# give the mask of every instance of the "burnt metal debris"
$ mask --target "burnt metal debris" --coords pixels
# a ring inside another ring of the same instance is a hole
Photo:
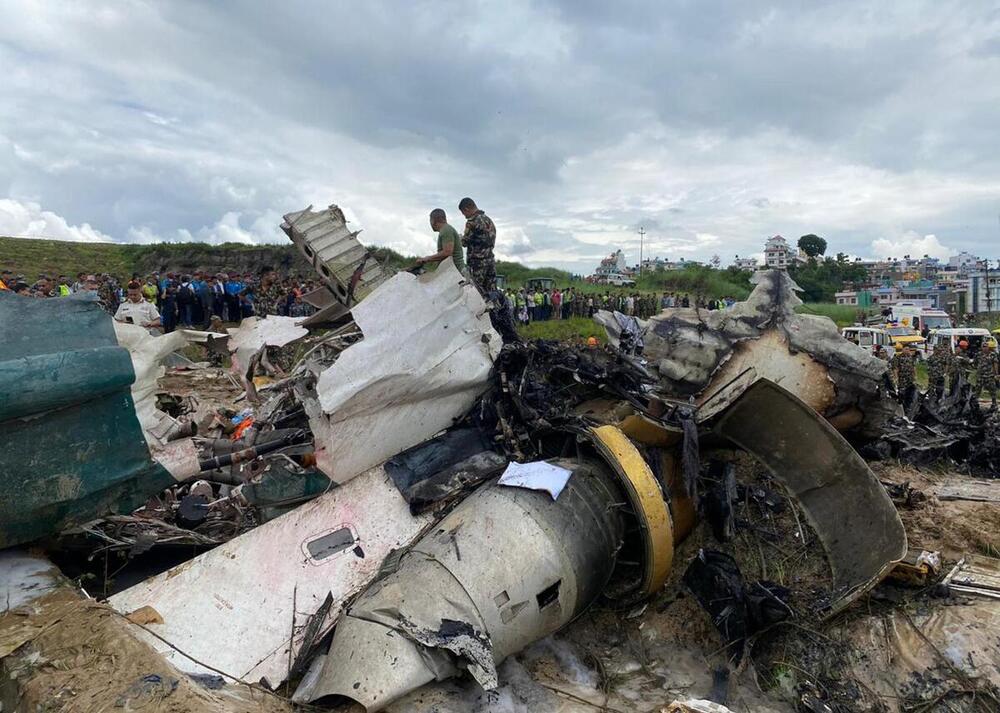
[[[913,388],[904,403],[904,414],[891,419],[877,438],[863,444],[864,455],[875,460],[895,460],[909,465],[924,466],[942,462],[950,462],[966,467],[974,474],[996,477],[1000,472],[1000,412],[980,406],[977,392],[964,376],[959,376],[947,391],[939,395],[931,391],[922,393]]]
[[[727,310],[670,309],[646,321],[611,312],[596,315],[609,334],[608,347],[520,340],[491,295],[484,299],[448,259],[432,274],[389,273],[357,239],[338,208],[288,213],[282,228],[325,280],[311,300],[322,312],[301,324],[290,318],[249,319],[226,335],[195,333],[167,338],[112,326],[86,302],[59,301],[94,328],[67,343],[59,315],[22,314],[58,304],[0,295],[0,319],[16,313],[39,334],[32,347],[8,342],[0,356],[7,388],[0,400],[0,438],[16,454],[0,505],[2,545],[33,543],[108,601],[103,610],[127,617],[128,643],[161,665],[112,683],[115,700],[143,695],[208,697],[204,710],[236,710],[215,691],[232,689],[322,705],[356,704],[369,711],[410,705],[412,691],[449,678],[471,678],[485,692],[503,687],[504,662],[595,608],[649,621],[692,599],[722,640],[714,652],[707,700],[676,701],[671,710],[725,710],[726,691],[752,660],[764,665],[775,646],[796,646],[788,631],[813,631],[891,578],[930,588],[941,558],[908,540],[896,506],[911,510],[927,500],[908,484],[880,483],[863,457],[922,465],[948,460],[989,476],[998,469],[998,423],[961,379],[941,398],[910,392],[900,407],[883,363],[840,337],[830,320],[797,312],[796,286],[783,271],[759,272],[750,299]],[[26,653],[23,620],[63,601],[29,581],[47,567],[19,554],[0,561],[18,615],[18,628],[0,614],[0,662],[16,661],[22,693],[45,679]],[[801,710],[835,710],[851,686],[808,675],[791,690]],[[564,474],[558,488],[509,485],[497,478],[512,464]],[[189,341],[229,349],[230,370],[171,356]],[[991,568],[975,559],[977,569],[951,569],[954,592],[992,592]],[[43,458],[19,440],[28,431],[39,437],[58,428]],[[66,581],[58,597],[86,597]],[[963,680],[964,690],[992,691],[986,684]],[[980,480],[972,500],[987,503]]]

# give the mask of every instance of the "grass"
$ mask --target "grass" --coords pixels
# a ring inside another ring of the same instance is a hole
[[[0,268],[10,269],[16,274],[23,274],[28,282],[34,282],[41,273],[50,276],[65,275],[74,279],[78,272],[106,272],[117,275],[130,274],[134,260],[124,246],[113,244],[80,243],[48,240],[0,237]]]
[[[825,316],[830,318],[836,323],[838,327],[844,327],[849,326],[859,321],[859,313],[866,310],[859,310],[856,306],[846,305],[841,305],[833,303],[807,303],[798,307],[796,311],[801,314],[808,314]]]
[[[526,339],[538,339],[583,342],[593,335],[602,345],[607,342],[605,330],[593,320],[585,317],[575,317],[565,320],[553,320],[532,322],[525,326],[518,329],[520,335]]]
[[[660,293],[664,291],[688,293],[693,297],[701,296],[707,299],[720,299],[728,296],[743,301],[751,292],[750,272],[731,269],[717,270],[701,265],[692,265],[680,270],[647,272],[638,279],[638,288],[642,291],[651,291]]]
[[[23,274],[28,282],[33,282],[41,273],[53,278],[63,274],[73,280],[78,273],[106,273],[124,279],[134,273],[145,274],[165,264],[180,263],[195,267],[218,263],[221,256],[229,257],[243,254],[247,259],[258,260],[262,250],[288,256],[289,262],[298,254],[292,245],[249,245],[230,243],[215,246],[204,243],[163,243],[146,245],[57,241],[44,239],[0,237],[0,268],[10,269],[16,274]]]

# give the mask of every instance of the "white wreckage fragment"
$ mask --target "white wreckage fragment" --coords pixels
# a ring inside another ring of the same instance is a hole
[[[248,396],[252,401],[256,399],[256,393],[253,386],[253,372],[258,362],[267,363],[266,347],[283,347],[309,335],[309,330],[299,324],[300,318],[270,315],[263,318],[251,317],[244,319],[237,328],[228,328],[228,348],[232,356],[232,369],[239,377],[247,391]]]
[[[158,381],[166,372],[163,362],[173,353],[191,343],[203,343],[210,337],[225,339],[225,335],[191,330],[180,330],[160,335],[151,333],[148,329],[138,325],[113,321],[117,342],[129,352],[135,374],[131,390],[135,411],[151,454],[178,482],[200,472],[198,451],[191,437],[181,437],[186,429],[187,424],[158,409],[156,395],[159,389]]]
[[[353,315],[365,338],[344,350],[334,364],[320,373],[316,388],[318,403],[305,403],[315,441],[318,468],[338,484],[437,434],[466,413],[488,386],[490,371],[503,343],[492,326],[482,296],[447,259],[435,271],[419,276],[399,272],[353,308]]]
[[[407,503],[380,466],[298,508],[193,559],[111,597],[108,603],[123,615],[150,606],[163,621],[146,625],[159,639],[140,629],[135,633],[178,668],[191,674],[213,673],[173,648],[227,674],[254,682],[266,679],[272,687],[284,681],[296,657],[330,630],[347,601],[375,577],[388,553],[411,543],[433,519],[430,515],[412,516]],[[319,618],[310,636],[308,625],[313,617]]]

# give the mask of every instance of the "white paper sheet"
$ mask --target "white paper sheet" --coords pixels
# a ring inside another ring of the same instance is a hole
[[[542,461],[523,464],[514,462],[510,463],[498,481],[499,485],[547,491],[555,501],[564,489],[573,471]]]

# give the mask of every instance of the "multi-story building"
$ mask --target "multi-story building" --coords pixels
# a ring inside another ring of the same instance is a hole
[[[948,262],[949,267],[963,274],[969,271],[974,271],[977,266],[978,258],[970,253],[963,251],[956,255],[949,257]]]
[[[878,287],[872,291],[872,299],[874,304],[881,305],[886,305],[896,303],[900,298],[900,291],[898,287],[894,286],[889,286],[885,287]]]
[[[780,235],[776,235],[766,240],[764,254],[766,267],[770,269],[786,269],[794,264],[807,262],[808,258],[802,250],[792,246]]]
[[[732,267],[742,270],[754,271],[758,269],[759,262],[756,257],[741,257],[737,254]]]
[[[930,280],[915,280],[899,284],[900,299],[910,301],[926,301],[927,306],[943,309],[948,291],[947,287]]]
[[[767,240],[765,244],[765,264],[770,269],[777,269],[786,270],[788,266],[794,262],[791,249],[787,241],[780,235],[775,235]]]
[[[958,311],[962,314],[979,314],[989,312],[1000,312],[1000,270],[984,270],[968,274],[964,291],[964,295],[958,299]]]

